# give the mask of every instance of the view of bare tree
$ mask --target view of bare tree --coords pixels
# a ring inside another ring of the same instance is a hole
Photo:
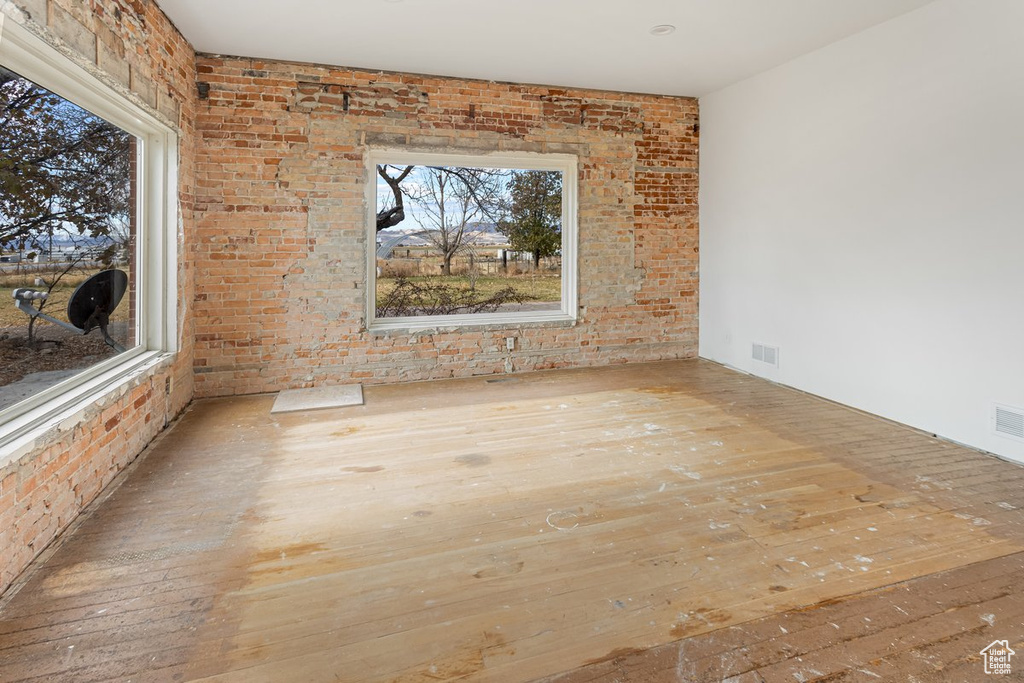
[[[560,278],[562,172],[482,166],[404,165],[400,163],[376,165],[377,277],[375,288],[376,317],[393,317],[484,312],[529,301],[531,306],[556,306],[561,295]],[[526,252],[532,253],[532,267],[524,272],[521,263]],[[395,246],[405,242],[404,257],[394,257]],[[540,259],[546,259],[551,267],[540,274]]]
[[[498,222],[503,206],[504,182],[509,172],[502,169],[490,169],[455,167],[421,167],[416,183],[405,189],[405,193],[418,205],[417,220],[426,231],[426,238],[440,254],[442,259],[441,274],[451,275],[451,258],[472,244],[477,232],[473,225],[486,221]]]

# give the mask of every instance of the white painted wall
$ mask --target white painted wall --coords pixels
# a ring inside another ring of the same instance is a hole
[[[701,99],[701,234],[700,355],[1024,463],[1024,443],[993,434],[993,403],[1024,407],[1024,3],[1019,0],[940,0]],[[751,360],[753,341],[781,347],[778,370]]]

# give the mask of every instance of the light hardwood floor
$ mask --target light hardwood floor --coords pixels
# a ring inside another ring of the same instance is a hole
[[[1024,646],[1024,571],[1024,469],[705,361],[684,361],[365,388],[366,406],[270,417],[271,396],[197,402],[35,568],[0,610],[0,680],[419,681],[454,680],[664,681],[772,680],[929,680],[960,667],[967,680],[982,680],[979,650],[997,637]],[[920,652],[941,645],[943,655],[929,659]]]

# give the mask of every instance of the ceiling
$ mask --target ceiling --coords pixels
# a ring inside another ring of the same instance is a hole
[[[326,0],[156,0],[199,52],[504,81],[674,95],[702,96],[923,5],[929,0]],[[664,36],[651,35],[650,28],[663,24],[675,25],[676,31]]]

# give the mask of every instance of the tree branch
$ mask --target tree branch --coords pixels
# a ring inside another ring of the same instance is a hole
[[[392,191],[395,202],[395,206],[383,209],[376,214],[376,232],[399,224],[405,219],[403,195],[400,184],[409,174],[415,166],[408,166],[396,177],[392,177],[387,174],[386,165],[377,165],[377,174],[388,184]]]

